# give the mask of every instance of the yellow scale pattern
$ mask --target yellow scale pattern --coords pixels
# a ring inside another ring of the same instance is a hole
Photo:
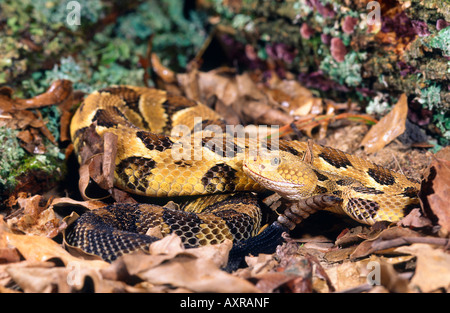
[[[86,130],[93,127],[100,138],[108,131],[118,136],[115,176],[115,186],[132,193],[152,197],[194,196],[269,189],[292,201],[306,198],[322,193],[333,194],[343,199],[340,206],[327,209],[347,214],[359,222],[371,224],[379,220],[398,221],[409,209],[418,204],[417,193],[419,186],[401,174],[390,171],[367,161],[332,148],[304,142],[279,140],[279,150],[268,147],[269,151],[277,154],[276,158],[262,154],[248,157],[249,142],[236,139],[221,139],[216,142],[208,141],[210,135],[193,131],[196,127],[208,125],[213,121],[220,121],[220,117],[212,110],[200,103],[156,89],[128,86],[118,86],[95,92],[87,97],[73,117],[71,125],[71,136],[81,164],[85,163],[83,151],[89,143]],[[240,206],[238,201],[217,207],[213,210],[175,211],[166,209],[154,212],[155,218],[150,218],[147,213],[145,218],[158,220],[164,232],[173,231],[184,236],[185,243],[206,244],[221,242],[226,238],[240,240],[254,236],[259,232],[261,213],[254,203],[245,203]],[[231,156],[222,155],[205,144],[221,142],[235,150]],[[186,125],[189,131],[182,136],[168,133],[179,125]],[[194,118],[200,116],[204,125],[197,124]],[[269,143],[257,143],[259,148]]]

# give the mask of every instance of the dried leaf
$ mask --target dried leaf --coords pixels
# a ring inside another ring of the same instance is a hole
[[[274,109],[266,103],[259,101],[247,101],[241,105],[242,109],[242,113],[246,121],[252,121],[256,124],[269,125],[283,125],[290,124],[294,119],[286,113],[279,110]]]
[[[84,200],[104,198],[106,193],[92,196],[88,194],[88,189],[91,185],[91,179],[101,188],[105,190],[111,190],[113,186],[115,162],[115,158],[117,151],[117,135],[109,132],[105,133],[104,137],[101,137],[96,133],[94,123],[83,133],[84,138],[83,139],[88,143],[80,149],[79,155],[81,159],[81,164],[79,170],[80,177],[79,182],[79,189]]]
[[[29,99],[16,99],[15,102],[17,103],[16,108],[25,109],[34,108],[38,108],[51,105],[58,105],[68,100],[72,97],[72,82],[68,80],[58,80],[53,82],[46,92]]]
[[[444,232],[448,234],[450,231],[450,212],[448,209],[448,205],[450,201],[450,161],[444,159],[436,158],[429,166],[428,174],[422,182],[419,196],[427,215],[431,218],[437,218],[438,222]]]
[[[373,153],[381,149],[405,131],[406,127],[405,125],[407,116],[408,108],[407,99],[406,94],[402,94],[394,108],[375,125],[372,127],[363,139],[361,143],[367,153]]]
[[[337,264],[334,266],[326,269],[326,272],[331,281],[332,284],[337,291],[341,291],[347,289],[366,283],[366,276],[361,274],[361,261],[355,262],[348,262],[348,261],[341,264]],[[325,290],[325,283],[322,290],[327,292],[328,288],[327,286]]]
[[[385,287],[387,291],[398,293],[410,292],[412,291],[409,286],[409,281],[405,278],[401,276],[399,272],[396,271],[392,263],[386,258],[372,255],[369,259],[367,259],[357,262],[358,268],[359,266],[360,277],[364,277],[367,283],[369,283],[368,279],[372,280],[371,284],[374,282],[373,280],[378,280],[377,283]],[[376,275],[371,276],[371,272]]]
[[[67,206],[70,208],[73,206],[79,206],[89,210],[94,210],[105,206],[105,203],[96,200],[80,201],[75,200],[67,197],[63,197],[61,198],[56,198],[51,201],[51,207],[62,207]]]
[[[213,102],[214,100],[214,105],[213,109],[226,121],[226,125],[241,125],[242,123],[239,114],[230,106],[225,105],[223,101],[222,100],[215,97],[214,96]]]
[[[91,200],[86,194],[87,189],[90,183],[90,178],[89,165],[85,164],[80,166],[79,170],[79,174],[80,178],[79,177],[78,185],[82,198],[88,201]]]
[[[6,113],[13,112],[16,108],[14,101],[12,99],[13,89],[9,87],[5,86],[1,86],[3,87],[0,87],[0,115],[5,117]]]
[[[43,293],[56,292],[60,293],[75,292],[82,290],[86,292],[108,293],[115,292],[125,292],[126,286],[121,282],[115,282],[103,279],[98,271],[94,268],[87,267],[82,263],[72,263],[65,267],[38,267],[40,266],[26,267],[9,266],[5,269],[14,281],[24,292]],[[87,278],[89,279],[86,285]]]
[[[380,244],[384,242],[398,238],[405,237],[420,237],[419,233],[409,229],[400,227],[393,227],[384,230],[381,232],[371,236],[361,243],[350,256],[351,259],[355,259],[363,257],[376,252],[380,253],[380,252],[386,248],[379,248]],[[407,245],[407,242],[402,243]]]
[[[37,130],[33,128],[29,129],[31,130],[27,130],[23,131],[18,134],[18,138],[21,139],[20,145],[27,151],[32,154],[44,154],[46,151],[46,149],[42,138]],[[38,128],[41,129],[46,129],[48,128],[42,127]]]
[[[419,228],[424,227],[428,227],[432,226],[432,222],[427,218],[423,216],[420,209],[419,208],[415,208],[406,216],[399,221],[397,225],[399,226],[408,227]]]
[[[177,77],[179,83],[184,90],[186,95],[193,99],[204,102],[208,99],[214,96],[223,101],[226,106],[229,106],[236,101],[239,95],[238,91],[238,87],[233,76],[229,76],[227,72],[222,69],[218,69],[207,72],[199,72],[193,69],[192,73],[184,74],[178,74]]]
[[[22,211],[16,211],[18,215],[7,220],[8,226],[12,229],[20,231],[26,234],[45,236],[51,238],[55,237],[62,230],[63,226],[60,219],[56,215],[52,208],[48,208],[48,204],[41,206],[42,196],[36,195],[29,198],[24,198],[20,197],[17,201]]]
[[[85,266],[99,269],[109,266],[109,264],[103,261],[97,260],[83,260],[73,256],[64,250],[62,246],[51,239],[43,236],[27,235],[20,235],[11,233],[4,230],[0,230],[0,238],[4,237],[8,243],[10,245],[17,248],[20,253],[26,260],[40,262],[47,261],[56,258],[61,260],[66,265],[72,262],[79,262]]]
[[[258,292],[258,289],[252,284],[246,280],[234,276],[225,272],[216,266],[212,261],[205,259],[192,258],[192,256],[184,255],[180,255],[175,258],[160,265],[137,274],[141,278],[153,284],[168,284],[173,286],[186,288],[196,292],[235,292],[239,293],[246,292]]]
[[[17,262],[20,261],[20,256],[15,248],[0,248],[0,264],[7,263]]]
[[[160,60],[157,54],[153,53],[152,52],[151,57],[152,70],[154,70],[157,75],[166,83],[172,83],[176,82],[176,76],[174,72],[168,68],[162,65]]]
[[[102,181],[98,185],[104,189],[109,189],[113,188],[114,178],[115,162],[117,151],[117,144],[118,136],[110,132],[106,132],[104,135],[104,153],[102,161]]]
[[[261,275],[270,271],[274,269],[276,263],[277,263],[274,259],[272,254],[260,254],[257,256],[246,256],[245,259],[246,263],[248,264],[247,271],[250,271],[250,276],[252,276],[256,277],[257,275]]]
[[[184,251],[185,250],[180,237],[174,234],[172,234],[168,236],[163,240],[158,241],[154,243],[150,246],[149,253],[153,255],[164,255],[168,257],[169,258],[171,258]]]
[[[443,159],[450,161],[450,146],[446,146],[440,150],[435,154],[436,158]]]
[[[286,273],[282,272],[271,272],[269,273],[265,273],[257,276],[258,280],[257,284],[256,282],[256,287],[262,292],[267,293],[272,292],[284,284],[294,279],[295,276],[291,275],[287,275]]]
[[[440,288],[448,288],[450,285],[450,255],[441,249],[436,249],[427,244],[418,243],[408,246],[400,247],[396,249],[397,252],[415,255],[417,258],[415,273],[411,281],[411,285],[419,287],[422,292],[432,292],[437,290]]]
[[[187,98],[198,101],[200,101],[200,93],[198,81],[198,77],[199,73],[197,69],[193,68],[185,74],[177,74],[177,80],[178,84],[183,91]]]
[[[28,126],[36,128],[40,128],[45,126],[43,121],[39,119],[37,115],[30,111],[25,110],[22,110],[11,113],[7,116],[1,116],[0,121],[0,127],[4,127],[3,126],[14,129],[23,129]]]
[[[246,280],[227,273],[220,269],[220,265],[226,263],[228,253],[232,246],[231,241],[226,241],[222,244],[214,245],[191,249],[182,248],[180,239],[173,235],[164,238],[151,246],[150,250],[150,254],[138,253],[123,255],[112,263],[111,267],[102,271],[103,277],[114,278],[125,277],[129,275],[134,275],[147,282],[154,285],[167,285],[187,289],[196,292],[257,292],[258,290],[255,286]]]
[[[304,116],[310,113],[312,108],[316,105],[315,102],[317,101],[321,102],[321,99],[314,97],[311,91],[303,86],[295,80],[279,80],[270,86],[270,89],[265,90],[265,91],[272,101],[276,102],[277,104],[292,115],[299,116]]]
[[[38,267],[41,268],[50,268],[55,266],[53,262],[40,262],[30,261],[22,260],[24,261],[16,262],[17,263],[0,264],[0,286],[15,286],[16,284],[11,277],[11,276],[8,272],[8,270],[12,268],[19,269]]]
[[[105,132],[103,139],[103,152],[95,154],[90,158],[88,163],[89,169],[89,177],[93,179],[97,183],[100,188],[107,190],[113,188],[114,176],[115,163],[115,159],[117,152],[117,144],[118,136],[110,132]]]
[[[20,287],[24,292],[31,293],[41,293],[62,292],[66,293],[71,291],[70,287],[67,283],[67,279],[69,272],[66,268],[62,267],[44,268],[35,267],[25,268],[10,267],[6,270],[11,277]]]
[[[269,99],[268,95],[257,86],[248,73],[240,75],[229,75],[235,73],[226,68],[222,68],[208,72],[199,72],[195,71],[187,74],[177,74],[178,83],[184,88],[184,93],[194,99],[205,102],[210,98],[215,97],[226,107],[231,107],[233,110],[233,114],[239,117],[239,122],[272,125],[281,125],[288,124],[294,120],[289,114],[281,110],[276,109],[273,105],[273,101]],[[234,115],[231,124],[236,123],[236,118]],[[222,112],[225,111],[222,107]]]
[[[19,133],[18,137],[21,141],[21,146],[26,150],[32,154],[44,154],[46,150],[43,140],[42,135],[49,139],[53,144],[57,144],[54,136],[46,126],[42,118],[40,111],[35,111],[27,110],[53,105],[59,105],[63,112],[68,112],[75,100],[72,91],[72,83],[67,80],[56,80],[49,88],[46,92],[29,99],[12,99],[12,90],[3,88],[0,94],[0,127],[7,127],[13,129],[22,129],[23,131]],[[66,123],[64,132],[67,140],[68,124]]]

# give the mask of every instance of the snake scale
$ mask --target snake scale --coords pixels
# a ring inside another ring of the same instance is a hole
[[[80,164],[86,163],[83,152],[91,143],[89,130],[93,130],[97,136],[104,137],[107,132],[117,136],[117,153],[115,158],[114,185],[127,192],[148,197],[166,197],[173,199],[182,196],[200,196],[180,208],[147,204],[115,204],[83,214],[68,230],[66,237],[68,243],[110,261],[125,253],[148,248],[149,244],[172,232],[181,236],[183,243],[188,247],[219,243],[227,239],[233,240],[235,252],[256,253],[272,249],[281,242],[281,232],[291,229],[306,216],[321,208],[345,214],[362,223],[372,224],[378,221],[397,221],[418,205],[418,184],[404,176],[357,157],[332,148],[307,142],[280,140],[274,144],[269,140],[242,138],[218,132],[225,129],[225,123],[215,111],[198,102],[157,89],[129,86],[114,86],[97,91],[87,96],[76,112],[71,123],[71,135]],[[274,191],[288,207],[269,227],[261,230],[262,219],[261,204],[255,193],[265,190]],[[205,131],[214,124],[216,132]],[[174,135],[173,129],[185,130]]]

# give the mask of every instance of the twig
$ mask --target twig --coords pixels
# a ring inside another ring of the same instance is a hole
[[[190,63],[194,63],[198,64],[200,63],[204,53],[210,45],[212,41],[212,40],[217,33],[218,31],[217,27],[214,27],[205,40],[197,53],[193,59]]]
[[[152,69],[151,56],[153,49],[153,42],[154,34],[153,34],[151,35],[150,35],[148,40],[147,43],[147,48],[145,58],[141,58],[141,64],[144,69],[143,81],[145,86],[149,88],[149,81],[151,77],[149,73],[153,73]],[[156,83],[153,78],[153,83],[156,84]]]
[[[419,243],[423,243],[444,246],[445,250],[450,248],[450,240],[447,238],[423,237],[400,237],[395,239],[372,243],[372,249],[375,251],[379,250],[383,250],[408,244]]]
[[[392,155],[396,164],[398,168],[401,173],[401,174],[405,175],[405,173],[404,173],[402,168],[399,162],[394,153],[392,153]]]

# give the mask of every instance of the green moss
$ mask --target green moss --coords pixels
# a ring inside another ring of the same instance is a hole
[[[65,170],[64,163],[65,156],[58,147],[50,143],[48,139],[43,140],[46,147],[46,154],[38,155],[33,155],[29,154],[21,147],[17,138],[18,131],[4,127],[0,127],[0,196],[6,191],[14,189],[17,184],[17,178],[33,171],[42,171],[48,174],[50,180],[59,180]]]
[[[66,58],[61,58],[60,63],[55,65],[52,70],[48,70],[44,72],[44,77],[42,82],[46,89],[53,81],[61,79],[66,79],[72,81],[74,89],[82,91],[88,93],[93,91],[93,87],[86,81],[86,77],[89,77],[89,73],[87,73],[85,69],[70,56]]]
[[[17,135],[20,130],[15,130],[5,127],[0,127],[0,199],[4,192],[15,188],[17,184],[17,178],[35,171],[40,171],[48,174],[50,180],[57,180],[61,178],[65,168],[64,164],[65,156],[57,146],[44,137],[43,141],[46,151],[44,154],[38,155],[29,154],[21,147]],[[46,123],[47,127],[54,136],[57,141],[60,135],[59,131],[60,123],[60,109],[56,106],[51,106],[40,109],[43,119]]]
[[[131,71],[124,67],[116,63],[114,63],[109,66],[100,66],[97,71],[94,72],[92,76],[93,81],[100,82],[95,85],[95,89],[101,88],[110,85],[114,85],[127,84],[131,85],[142,86],[143,82],[144,69],[138,69]]]
[[[66,20],[69,11],[67,7],[68,0],[24,0],[19,2],[12,0],[5,0],[0,2],[0,20],[7,22],[0,27],[0,63],[1,83],[12,83],[16,85],[15,78],[25,74],[32,73],[39,69],[46,63],[54,62],[63,54],[69,54],[83,47],[84,34],[90,31],[90,27],[109,11],[101,0],[79,0],[81,8],[81,26],[69,25]]]
[[[186,57],[193,56],[203,43],[207,35],[204,29],[204,25],[206,17],[199,12],[191,11],[187,17],[183,14],[183,1],[177,0],[145,1],[137,7],[136,10],[119,18],[114,31],[110,33],[111,36],[123,39],[125,44],[129,47],[133,48],[131,51],[135,52],[133,45],[144,54],[147,44],[147,40],[150,35],[154,35],[153,42],[153,51],[158,52],[164,65],[167,65],[176,70],[186,67],[187,63],[183,61],[181,63],[177,56],[181,50]],[[112,47],[117,49],[117,44]]]
[[[21,149],[17,136],[18,131],[8,128],[4,127],[0,127],[0,191],[6,190],[11,188],[15,186],[15,177],[16,177],[13,173],[19,165],[22,159],[25,155],[25,151],[22,147]]]
[[[177,71],[183,70],[202,45],[207,34],[204,30],[206,15],[196,11],[184,12],[184,2],[179,0],[133,1],[126,3],[96,0],[79,0],[81,11],[81,25],[67,25],[66,18],[70,11],[67,7],[68,0],[24,0],[19,2],[11,0],[0,1],[0,20],[6,21],[0,29],[0,83],[6,83],[16,88],[16,96],[31,97],[46,90],[53,80],[63,78],[73,80],[75,89],[88,92],[111,83],[121,83],[143,85],[144,70],[140,64],[140,57],[146,55],[149,36],[153,35],[153,51],[159,55],[163,64]],[[109,15],[114,8],[120,15],[111,24],[97,23],[103,18]]]

